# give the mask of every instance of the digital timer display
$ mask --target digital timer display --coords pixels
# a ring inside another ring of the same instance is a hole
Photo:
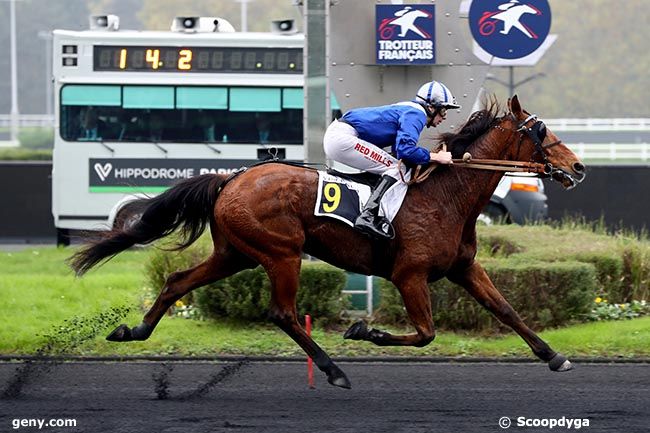
[[[235,73],[239,72],[254,73],[273,73],[303,74],[302,48],[238,48],[216,47],[122,46],[103,46],[95,45],[94,50],[93,67],[95,71],[161,72]]]

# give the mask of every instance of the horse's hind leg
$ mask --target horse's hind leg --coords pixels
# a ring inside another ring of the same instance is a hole
[[[182,271],[173,273],[169,275],[161,292],[150,309],[145,315],[142,323],[132,329],[124,324],[120,325],[108,336],[107,340],[120,342],[136,340],[146,340],[151,334],[158,323],[169,307],[186,294],[197,288],[226,277],[245,269],[256,266],[256,263],[230,247],[226,247],[219,250],[215,250],[209,258],[195,267]]]
[[[349,328],[344,335],[345,339],[369,341],[380,346],[410,346],[423,347],[430,343],[435,337],[435,331],[433,323],[430,297],[425,275],[419,275],[409,272],[403,272],[404,276],[395,276],[393,279],[399,290],[409,317],[417,332],[412,334],[400,335],[395,335],[376,329],[369,329],[364,321],[358,321]]]
[[[297,343],[314,361],[320,370],[326,373],[330,384],[350,389],[351,383],[343,372],[317,344],[307,335],[298,322],[296,307],[296,295],[299,285],[299,277],[301,261],[299,255],[298,257],[281,260],[273,260],[263,264],[271,280],[272,292],[269,313],[270,319]]]
[[[566,371],[572,369],[572,365],[567,358],[551,349],[549,345],[533,332],[523,321],[517,313],[496,288],[483,268],[476,262],[468,268],[462,271],[448,276],[450,280],[464,287],[476,300],[493,314],[503,323],[509,326],[523,338],[537,357],[548,363],[550,369],[554,371]]]

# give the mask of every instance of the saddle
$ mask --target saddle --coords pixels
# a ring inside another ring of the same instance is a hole
[[[374,189],[381,177],[380,175],[367,172],[353,173],[349,173],[341,172],[332,168],[328,168],[326,173],[335,176],[340,177],[350,181],[363,184],[368,186]]]

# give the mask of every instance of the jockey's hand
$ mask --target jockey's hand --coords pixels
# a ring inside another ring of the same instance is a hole
[[[430,161],[433,162],[441,164],[453,164],[451,152],[444,151],[440,151],[436,153],[430,151]]]

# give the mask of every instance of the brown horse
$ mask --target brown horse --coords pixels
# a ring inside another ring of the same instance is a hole
[[[209,222],[215,252],[204,262],[190,269],[171,274],[157,299],[140,324],[132,329],[122,324],[107,337],[111,341],[146,340],[167,309],[176,301],[191,290],[258,265],[263,266],[271,281],[270,319],[291,337],[327,375],[329,383],[346,388],[351,387],[348,378],[298,324],[296,302],[302,251],[351,272],[380,276],[393,282],[400,291],[407,312],[416,332],[408,335],[395,335],[367,327],[364,322],[357,322],[345,333],[345,338],[370,341],[378,345],[426,346],[434,339],[435,332],[427,283],[446,277],[464,288],[502,322],[513,328],[528,344],[536,356],[548,363],[551,370],[564,371],[571,368],[570,362],[562,355],[555,352],[527,326],[495,287],[481,265],[476,260],[476,219],[496,188],[503,173],[450,166],[440,168],[425,181],[411,187],[394,222],[396,237],[389,241],[372,240],[338,221],[313,215],[318,176],[316,170],[279,163],[267,163],[253,167],[234,177],[208,174],[185,180],[158,196],[133,202],[133,208],[142,214],[138,222],[123,229],[114,229],[71,257],[71,265],[79,276],[98,263],[134,245],[151,242],[180,229],[184,238],[179,248],[187,247],[198,238]],[[569,189],[584,178],[584,165],[543,123],[524,111],[515,95],[508,103],[509,111],[500,118],[496,104],[474,114],[458,133],[443,134],[442,139],[456,157],[470,151],[474,158],[516,161],[530,161],[545,164],[549,175]]]

